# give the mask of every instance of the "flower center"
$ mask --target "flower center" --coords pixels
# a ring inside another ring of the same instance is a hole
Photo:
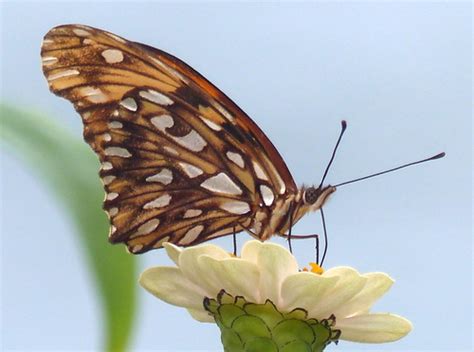
[[[311,268],[310,269],[306,268],[306,267],[302,269],[303,271],[310,272],[320,275],[324,272],[324,269],[316,263],[312,262],[309,263],[309,264]]]

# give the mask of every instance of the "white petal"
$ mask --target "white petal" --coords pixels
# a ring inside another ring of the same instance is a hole
[[[337,266],[339,267],[334,267],[327,270],[323,272],[322,276],[328,277],[337,276],[352,276],[355,274],[361,276],[358,272],[358,271],[350,267],[344,266]]]
[[[338,277],[337,283],[323,294],[313,308],[309,312],[309,316],[315,318],[325,318],[332,314],[335,311],[339,309],[362,290],[367,280],[367,278],[362,277],[357,271],[349,267],[337,267],[328,270],[322,274],[323,277]]]
[[[290,275],[298,272],[298,266],[295,259],[288,250],[281,246],[276,244],[270,243],[257,244],[257,241],[253,241],[248,246],[243,247],[242,256],[244,259],[251,258],[255,260],[260,272],[260,277],[259,288],[262,300],[270,299],[279,308],[281,297],[281,283]]]
[[[360,315],[340,320],[336,318],[336,328],[341,330],[341,339],[351,341],[367,343],[378,343],[395,341],[407,335],[412,329],[412,324],[406,319],[397,315],[385,313],[374,314]]]
[[[204,290],[209,298],[215,298],[219,291],[213,286],[207,284],[207,277],[206,268],[199,264],[198,259],[201,255],[206,255],[216,259],[225,259],[230,258],[230,254],[218,246],[208,244],[194,247],[190,247],[183,250],[182,251],[179,257],[179,267],[184,275],[188,280],[193,282]]]
[[[241,253],[241,258],[245,260],[250,261],[254,263],[257,263],[258,255],[258,253],[263,245],[264,244],[260,241],[256,240],[251,240],[247,242],[246,242],[242,248]]]
[[[333,312],[337,317],[346,317],[351,316],[357,313],[362,314],[368,313],[369,310],[376,301],[388,291],[393,284],[394,280],[384,273],[369,273],[363,275],[367,280],[365,285],[360,292],[356,295],[348,302],[342,306],[337,310]]]
[[[157,267],[153,268],[149,268],[142,273],[139,279],[140,285],[155,296],[164,301],[170,304],[183,307],[197,309],[203,309],[203,302],[206,295],[202,289],[188,280],[181,272],[178,268],[170,267]]]
[[[183,249],[171,243],[167,242],[164,243],[163,242],[163,247],[164,247],[170,259],[177,265],[179,265],[179,257]]]
[[[191,316],[196,320],[200,322],[204,322],[215,323],[215,319],[203,308],[199,310],[197,309],[187,309]]]
[[[325,277],[309,272],[301,272],[288,276],[283,282],[281,292],[281,309],[285,311],[290,311],[296,308],[303,308],[309,311],[314,310],[315,306],[319,301],[320,297],[323,297],[327,291],[335,285],[339,278],[337,277]]]
[[[258,289],[259,278],[260,274],[257,266],[253,263],[237,258],[232,258],[219,260],[203,255],[198,260],[201,267],[206,273],[206,280],[209,286],[214,286],[215,290],[219,291],[223,289],[228,293],[234,296],[244,296],[248,301],[255,302],[260,302],[260,297]]]

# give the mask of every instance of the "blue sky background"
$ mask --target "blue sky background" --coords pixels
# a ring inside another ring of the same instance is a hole
[[[1,3],[2,101],[44,112],[82,136],[81,121],[69,103],[50,94],[40,68],[39,50],[42,37],[52,26],[69,23],[83,23],[108,30],[124,37],[161,48],[183,59],[222,89],[260,125],[281,152],[297,183],[318,183],[336,139],[341,119],[348,120],[348,130],[327,181],[333,184],[445,151],[446,159],[338,189],[325,209],[330,239],[327,266],[350,265],[362,271],[387,271],[397,282],[374,310],[395,312],[412,320],[415,329],[408,337],[394,344],[367,346],[344,342],[327,350],[469,351],[472,347],[472,122],[471,115],[472,99],[471,2],[337,2],[289,3],[37,2],[8,2]],[[101,347],[99,303],[70,222],[35,175],[2,146],[1,156],[2,308],[2,345],[5,350],[96,350]],[[164,304],[141,290],[141,304],[132,348],[136,351],[220,350],[219,331],[214,325],[196,323],[181,309]],[[322,233],[319,214],[311,214],[297,224],[297,233]],[[142,256],[142,268],[169,262],[163,252],[155,251]],[[295,242],[295,252],[302,266],[313,258],[312,245]],[[215,242],[231,249],[231,239],[222,239]],[[240,245],[249,237],[241,234]]]

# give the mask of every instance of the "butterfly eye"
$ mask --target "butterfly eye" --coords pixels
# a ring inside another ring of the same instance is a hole
[[[321,194],[321,189],[319,188],[310,187],[306,189],[304,193],[304,202],[307,204],[313,204],[317,201]]]

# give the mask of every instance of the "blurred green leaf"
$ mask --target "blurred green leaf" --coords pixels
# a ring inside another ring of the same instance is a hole
[[[79,236],[90,268],[94,276],[102,302],[105,325],[105,351],[124,351],[130,338],[136,306],[137,275],[135,258],[126,252],[123,246],[113,246],[107,242],[108,222],[105,214],[101,207],[104,194],[98,175],[99,163],[97,159],[85,143],[51,119],[34,112],[20,110],[1,103],[0,108],[1,127],[0,132],[0,140],[15,154],[27,163],[29,167],[38,173],[67,211],[77,227]]]

